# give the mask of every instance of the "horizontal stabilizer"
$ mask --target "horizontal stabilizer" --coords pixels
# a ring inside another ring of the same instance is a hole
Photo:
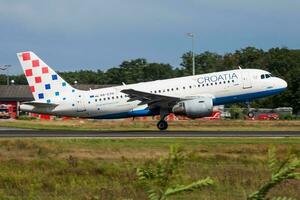
[[[31,102],[23,102],[22,104],[35,106],[36,107],[55,107],[59,105],[57,104],[52,103],[48,103],[33,101],[29,101]]]

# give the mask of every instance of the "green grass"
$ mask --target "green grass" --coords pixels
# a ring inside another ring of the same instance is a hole
[[[129,119],[124,120],[54,120],[50,121],[44,120],[22,120],[4,121],[0,121],[0,127],[10,127],[25,128],[43,130],[67,130],[80,131],[84,130],[107,131],[150,131],[157,130],[156,125],[157,121],[153,120],[147,121],[141,121]],[[169,121],[169,131],[239,131],[300,131],[300,120],[293,120],[261,121],[239,120],[183,120],[179,121]]]
[[[275,145],[281,159],[290,151],[300,156],[300,138],[219,138],[177,139],[173,138],[145,139],[35,139],[28,138],[23,139],[0,139],[0,199],[99,199],[147,199],[142,186],[138,181],[136,174],[136,168],[155,161],[162,156],[166,156],[169,150],[169,145],[180,144],[184,149],[187,157],[183,170],[184,175],[183,182],[189,182],[209,176],[216,182],[214,187],[197,192],[181,195],[170,199],[205,199],[209,200],[222,199],[245,199],[246,195],[257,189],[269,176],[269,171],[267,165],[267,152],[270,145]],[[300,197],[300,181],[289,181],[282,184],[271,191],[271,196],[288,196],[296,198]]]

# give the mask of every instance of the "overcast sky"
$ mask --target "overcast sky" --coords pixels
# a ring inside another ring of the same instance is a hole
[[[60,0],[43,1],[39,0],[0,0],[0,64],[13,64],[12,73],[21,73],[21,68],[17,60],[16,53],[21,51],[32,50],[37,54],[48,64],[56,70],[63,71],[86,69],[99,69],[104,70],[114,66],[118,66],[122,61],[138,58],[145,58],[149,61],[169,63],[176,67],[180,65],[182,54],[190,50],[192,41],[185,35],[188,31],[196,34],[196,52],[210,51],[220,53],[230,52],[248,46],[254,46],[265,49],[276,47],[300,48],[300,1],[296,0],[275,1],[271,0],[161,0],[79,0],[66,1]]]

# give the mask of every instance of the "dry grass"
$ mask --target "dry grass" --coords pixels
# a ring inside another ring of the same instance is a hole
[[[183,194],[172,199],[205,199],[209,200],[220,199],[245,199],[245,195],[257,189],[269,176],[267,165],[267,151],[270,145],[275,145],[278,151],[278,155],[282,158],[290,151],[300,156],[300,139],[296,138],[209,138],[187,139],[57,139],[26,139],[0,139],[0,199],[106,199],[147,199],[142,187],[137,180],[135,172],[136,167],[155,162],[158,158],[167,154],[169,145],[177,144],[184,147],[186,154],[185,166],[182,170],[186,182],[209,176],[215,180],[216,184],[213,188],[189,194]],[[290,196],[296,198],[300,196],[300,181],[291,181],[283,184],[273,190],[271,195]]]
[[[124,131],[153,130],[157,130],[156,125],[157,121],[152,120],[150,121],[140,121],[129,119],[123,120],[56,120],[52,121],[42,120],[28,120],[0,121],[0,126],[5,127],[14,127],[36,129],[67,130],[86,130],[109,131]],[[238,131],[242,130],[247,131],[300,131],[300,120],[288,121],[289,120],[266,121],[237,120],[182,120],[180,121],[169,121],[169,131],[180,131],[184,130],[188,131],[192,130],[199,131]]]

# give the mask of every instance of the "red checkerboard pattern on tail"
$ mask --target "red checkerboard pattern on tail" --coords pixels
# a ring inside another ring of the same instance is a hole
[[[27,52],[22,52],[17,54],[17,55],[26,77],[35,101],[46,103],[58,103],[66,100],[73,97],[76,90],[67,83],[53,70],[35,54],[29,51]]]

